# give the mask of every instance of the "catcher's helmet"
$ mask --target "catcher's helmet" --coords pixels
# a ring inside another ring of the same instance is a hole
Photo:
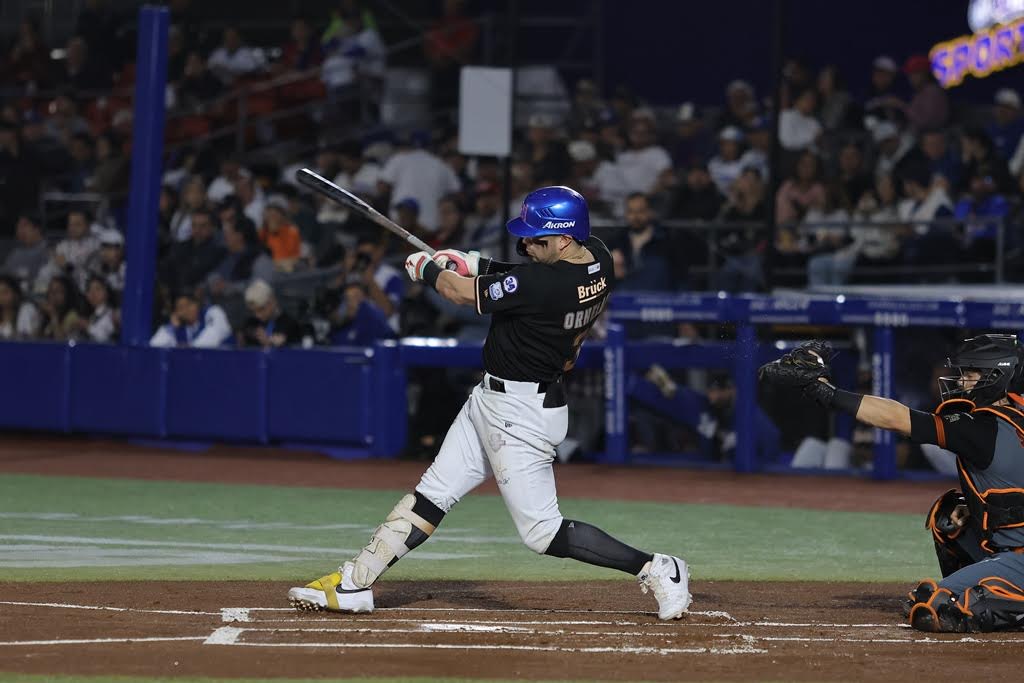
[[[1024,387],[1024,350],[1015,335],[999,334],[986,334],[964,340],[953,357],[947,359],[946,367],[956,371],[955,375],[939,377],[939,386],[942,399],[964,398],[972,401],[978,406],[985,406],[996,402],[1011,392],[1020,392]],[[980,376],[977,380],[965,378],[964,373],[970,371],[979,372]]]
[[[547,235],[567,235],[581,243],[590,237],[589,213],[584,197],[571,188],[563,186],[550,186],[538,189],[528,194],[523,203],[520,216],[508,222],[507,227],[510,233],[518,237],[535,237]]]

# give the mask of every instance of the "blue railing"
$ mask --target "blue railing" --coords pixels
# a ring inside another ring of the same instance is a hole
[[[340,456],[397,456],[405,446],[407,430],[406,367],[480,367],[480,345],[436,339],[407,339],[366,348],[251,350],[161,349],[83,344],[31,343],[0,343],[0,372],[5,386],[0,395],[0,428],[117,435],[172,440],[296,444],[318,447]],[[716,368],[731,371],[737,388],[735,469],[746,473],[764,468],[755,451],[756,367],[780,354],[777,344],[757,342],[756,327],[761,324],[810,324],[872,326],[873,393],[886,397],[892,394],[893,329],[902,326],[970,327],[1019,331],[1024,329],[1024,304],[960,299],[920,300],[795,294],[790,296],[703,294],[615,294],[610,311],[611,321],[606,341],[585,344],[578,368],[603,368],[605,380],[605,451],[595,456],[602,462],[629,463],[627,376],[657,363],[669,368]],[[735,322],[735,340],[696,344],[627,340],[623,325],[639,322],[701,321]],[[883,480],[898,476],[893,435],[876,429],[872,476]],[[848,360],[838,364],[839,383],[850,386],[854,367]],[[848,423],[836,429],[848,433]]]

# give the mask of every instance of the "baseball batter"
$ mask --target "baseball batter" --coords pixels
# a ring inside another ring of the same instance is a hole
[[[523,543],[539,554],[569,558],[634,574],[645,592],[654,591],[661,619],[678,619],[690,605],[688,565],[678,557],[641,551],[625,544],[586,522],[563,518],[559,510],[552,466],[556,446],[567,436],[568,412],[561,376],[572,368],[587,333],[604,308],[613,285],[613,261],[603,242],[590,236],[588,209],[582,196],[568,187],[545,187],[528,194],[519,217],[508,222],[508,230],[520,239],[516,250],[530,261],[521,265],[508,264],[453,250],[413,253],[405,263],[410,278],[422,281],[455,304],[474,306],[477,313],[493,315],[483,351],[484,374],[451,426],[437,456],[412,493],[401,498],[359,554],[336,572],[288,592],[289,600],[299,609],[369,612],[373,609],[372,585],[393,564],[429,538],[456,503],[486,479],[493,475]],[[456,270],[444,270],[453,262]]]
[[[962,492],[951,489],[934,503],[925,522],[933,537],[942,580],[923,580],[909,595],[904,611],[914,629],[936,632],[985,632],[1019,627],[1024,621],[1024,396],[1024,350],[1014,335],[987,334],[965,340],[946,365],[956,372],[939,380],[942,402],[933,414],[915,410],[892,400],[847,392],[830,385],[827,362],[831,351],[821,343],[808,344],[759,369],[760,381],[798,388],[828,408],[848,412],[869,425],[902,433],[918,443],[936,444],[955,453]]]

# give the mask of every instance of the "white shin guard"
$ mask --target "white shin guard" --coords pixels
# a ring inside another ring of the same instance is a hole
[[[393,509],[384,522],[374,532],[369,542],[360,552],[354,560],[353,582],[357,588],[368,588],[393,564],[432,535],[436,527],[415,513],[413,509],[416,499],[414,495],[408,494],[403,497]]]

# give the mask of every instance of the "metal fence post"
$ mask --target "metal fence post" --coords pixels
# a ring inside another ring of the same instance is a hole
[[[121,343],[140,347],[148,344],[152,330],[152,312],[157,244],[157,221],[160,192],[165,114],[165,89],[167,69],[167,50],[169,11],[166,7],[147,6],[140,9],[137,46],[137,77],[134,103],[130,193],[126,245],[126,278],[123,301]]]
[[[621,324],[611,323],[608,328],[604,351],[605,395],[605,462],[623,464],[628,460],[628,421],[627,412],[625,352],[626,338],[625,329]]]
[[[894,335],[892,327],[881,325],[874,327],[872,358],[873,395],[891,399],[893,389],[892,382],[892,366],[894,347]],[[881,480],[895,479],[897,473],[895,440],[892,432],[878,428],[874,428],[874,457],[873,478]]]
[[[996,283],[1003,283],[1005,275],[1004,269],[1005,265],[1005,229],[1006,225],[1005,218],[1000,217],[998,221],[996,239],[996,248],[995,279]]]
[[[406,392],[406,379],[399,346],[395,341],[388,340],[377,342],[373,348],[373,354],[370,365],[371,379],[371,418],[372,442],[370,446],[371,454],[376,457],[394,457],[400,454],[405,445],[407,437],[408,410]]]
[[[735,345],[734,380],[737,395],[735,422],[736,445],[735,468],[737,472],[752,472],[757,469],[756,434],[756,404],[757,398],[756,375],[757,341],[755,326],[749,323],[737,324],[737,331]]]

